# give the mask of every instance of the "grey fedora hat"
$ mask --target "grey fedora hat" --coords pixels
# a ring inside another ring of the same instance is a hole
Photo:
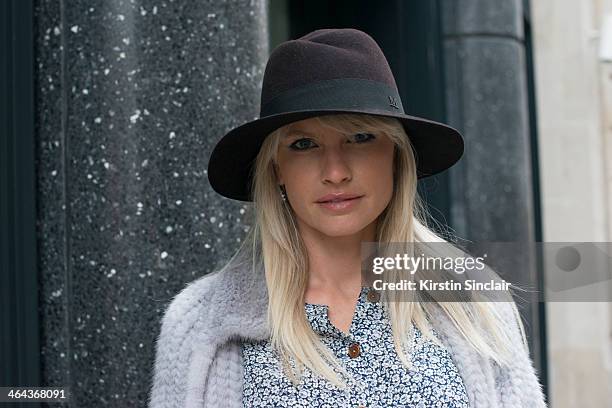
[[[408,135],[416,156],[418,179],[439,173],[456,163],[464,152],[464,143],[461,134],[449,125],[419,117],[407,115],[404,110],[394,77],[386,58],[375,40],[365,32],[351,28],[335,29],[319,29],[294,40],[283,42],[272,51],[264,71],[259,118],[234,128],[222,137],[215,146],[209,159],[207,174],[210,184],[215,191],[225,197],[242,201],[253,201],[251,186],[254,161],[265,138],[276,129],[293,122],[317,116],[344,113],[366,114],[397,118],[402,124]]]

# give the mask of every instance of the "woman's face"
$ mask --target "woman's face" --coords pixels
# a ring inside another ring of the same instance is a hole
[[[292,124],[287,135],[280,140],[276,168],[279,183],[285,186],[288,200],[296,215],[299,229],[310,228],[328,236],[346,236],[358,233],[375,221],[390,201],[393,190],[393,163],[394,143],[380,131],[374,134],[367,132],[345,135],[333,129],[320,125],[316,119],[310,118]],[[335,204],[317,202],[325,196],[333,193],[341,193],[359,196],[360,198]]]

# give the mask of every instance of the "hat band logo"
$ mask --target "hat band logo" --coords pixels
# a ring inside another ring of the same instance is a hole
[[[390,106],[396,109],[399,109],[396,98],[392,96],[388,96],[389,102],[389,106]]]

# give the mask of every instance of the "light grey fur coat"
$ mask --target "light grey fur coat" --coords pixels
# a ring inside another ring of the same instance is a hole
[[[156,345],[156,355],[149,398],[149,408],[210,407],[236,408],[242,406],[243,369],[240,339],[266,339],[268,332],[266,314],[268,298],[263,269],[252,268],[250,263],[237,263],[202,277],[188,284],[170,303],[162,320],[161,329]],[[515,349],[512,367],[503,369],[479,356],[463,338],[438,306],[431,323],[450,352],[463,379],[472,408],[499,407],[524,407],[535,408],[546,407],[542,389],[527,351],[522,345],[519,329],[508,303],[496,302],[507,318],[509,332],[514,339]]]

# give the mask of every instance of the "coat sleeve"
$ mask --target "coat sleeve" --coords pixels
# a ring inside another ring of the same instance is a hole
[[[547,404],[542,387],[532,360],[530,356],[528,347],[524,342],[524,326],[515,302],[499,302],[501,313],[507,325],[507,330],[512,342],[514,349],[514,357],[510,367],[500,367],[496,365],[496,385],[499,390],[502,406],[507,407],[523,407],[546,408]]]
[[[148,408],[181,408],[185,406],[189,365],[194,342],[193,329],[200,311],[196,287],[201,285],[199,280],[190,283],[171,301],[164,314],[161,323],[161,328],[155,344],[155,357],[148,401]]]

